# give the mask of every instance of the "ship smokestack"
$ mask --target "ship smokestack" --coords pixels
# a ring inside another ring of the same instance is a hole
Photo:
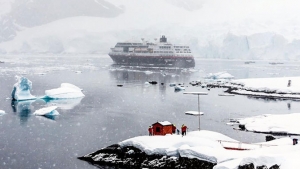
[[[167,39],[163,34],[161,38],[160,37],[160,42],[167,42]]]

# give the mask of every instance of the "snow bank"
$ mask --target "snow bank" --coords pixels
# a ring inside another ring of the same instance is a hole
[[[57,109],[57,106],[52,106],[48,107],[37,110],[33,113],[34,115],[47,116],[52,116],[59,115],[59,112],[55,109]]]
[[[243,125],[245,126],[246,130],[251,131],[269,133],[275,133],[300,134],[300,129],[299,124],[300,114],[298,113],[294,113],[290,114],[282,114],[278,115],[266,114],[261,115],[252,117],[237,119],[236,118],[236,122],[238,122],[238,124]]]
[[[275,140],[265,143],[250,144],[247,146],[251,147],[256,146],[254,149],[242,151],[230,150],[225,149],[222,147],[229,147],[229,145],[233,143],[239,146],[239,142],[222,134],[215,132],[202,130],[200,131],[187,132],[187,136],[183,137],[179,135],[153,136],[141,136],[125,140],[119,143],[122,147],[133,146],[147,153],[148,155],[155,154],[193,158],[218,164],[213,169],[236,169],[240,165],[252,163],[256,166],[265,165],[269,167],[276,164],[280,165],[281,169],[299,168],[300,164],[299,160],[295,158],[300,156],[300,145],[292,145],[292,138],[284,138]],[[265,146],[257,146],[262,144]]]
[[[234,80],[226,84],[227,87],[231,87],[232,88],[231,92],[239,94],[243,94],[250,95],[271,97],[290,98],[300,98],[300,77],[281,77],[277,78],[260,78],[244,79]],[[288,86],[289,81],[292,82]]]
[[[48,90],[45,91],[45,98],[56,99],[61,99],[78,98],[86,96],[83,94],[81,89],[74,85],[69,83],[62,83],[60,87],[61,88],[59,88]]]
[[[19,100],[17,101],[23,100],[27,100],[36,99],[36,97],[32,95],[31,95],[30,91],[32,88],[32,82],[28,79],[22,76],[16,76],[16,78],[18,82],[15,85],[14,83],[13,89],[11,93],[12,99],[15,100]]]

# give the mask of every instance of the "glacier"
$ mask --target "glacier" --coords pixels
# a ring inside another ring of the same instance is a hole
[[[50,53],[59,54],[99,54],[108,53],[110,48],[120,41],[133,40],[139,41],[141,37],[150,41],[162,34],[166,35],[171,43],[184,43],[191,47],[195,57],[206,58],[268,60],[300,60],[300,29],[298,11],[299,2],[291,0],[283,1],[278,0],[274,4],[270,0],[262,1],[255,0],[251,1],[243,0],[239,1],[231,0],[225,1],[209,0],[163,0],[141,1],[137,0],[127,1],[112,0],[108,1],[101,0],[89,1],[78,0],[74,1],[69,0],[62,2],[57,0],[49,2],[47,6],[43,5],[45,0],[37,1],[19,0],[21,1],[5,0],[0,7],[0,54],[18,54],[22,53],[37,54],[46,54]],[[36,12],[40,12],[44,14],[39,16],[32,15]],[[59,5],[60,3],[68,3],[69,5]],[[69,9],[70,5],[74,6],[74,9]],[[31,19],[23,19],[31,16]]]
[[[24,100],[29,100],[36,99],[36,97],[32,95],[31,95],[30,91],[32,88],[32,82],[28,79],[26,77],[20,76],[15,76],[18,82],[14,84],[13,89],[11,93],[12,99],[15,100],[19,100],[17,101]]]

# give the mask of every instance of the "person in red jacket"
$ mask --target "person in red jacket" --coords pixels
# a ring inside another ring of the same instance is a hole
[[[152,136],[153,134],[153,130],[152,126],[149,126],[148,130],[149,134],[149,136]]]
[[[181,128],[182,134],[182,136],[186,135],[187,126],[186,126],[183,124]]]

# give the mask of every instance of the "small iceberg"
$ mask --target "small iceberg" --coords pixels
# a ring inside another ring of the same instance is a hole
[[[153,74],[153,72],[151,71],[145,71],[144,73],[147,75]]]
[[[178,86],[174,86],[174,88],[176,92],[179,91],[185,90],[185,88],[177,85]]]
[[[72,84],[68,83],[62,83],[60,87],[61,88],[59,88],[48,90],[45,91],[45,99],[61,99],[78,98],[86,96],[82,93],[82,89]]]
[[[36,99],[36,97],[32,95],[31,95],[30,91],[32,88],[32,82],[28,79],[26,77],[20,76],[15,76],[18,82],[14,84],[13,89],[11,93],[12,99],[15,100],[19,100],[17,101],[24,100],[29,100]]]
[[[210,73],[206,75],[207,76],[203,78],[207,79],[211,79],[213,80],[220,79],[225,79],[230,80],[234,78],[235,77],[230,74],[226,72],[219,72],[217,73]]]
[[[170,83],[169,86],[172,87],[176,86],[176,84],[174,83]]]
[[[37,110],[33,113],[34,115],[45,116],[54,116],[59,115],[59,112],[55,109],[57,109],[57,106],[52,106],[48,107]]]
[[[204,115],[204,112],[200,112],[200,113],[197,111],[188,111],[184,113],[187,115],[199,116],[199,114],[202,115]]]
[[[4,116],[2,115],[6,114],[5,111],[1,110],[0,111],[0,116]]]

